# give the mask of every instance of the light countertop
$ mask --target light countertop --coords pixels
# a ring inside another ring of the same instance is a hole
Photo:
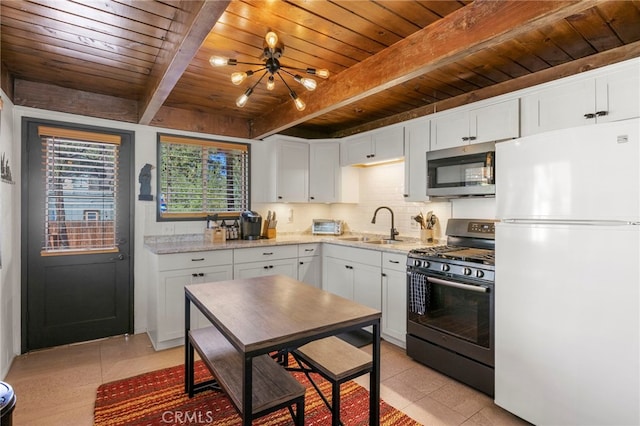
[[[398,242],[391,244],[374,244],[363,241],[352,241],[344,239],[355,236],[365,236],[370,240],[383,239],[388,236],[365,234],[345,234],[341,236],[330,236],[292,233],[290,234],[279,234],[276,238],[270,239],[248,240],[228,240],[224,243],[205,241],[203,234],[186,234],[166,236],[145,236],[144,241],[144,247],[155,254],[166,254],[218,250],[298,244],[315,243],[329,243],[373,250],[407,254],[411,249],[435,245],[437,243],[425,243],[416,238],[404,237],[398,237]]]

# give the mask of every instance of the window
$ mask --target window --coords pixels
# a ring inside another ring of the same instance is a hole
[[[183,220],[204,219],[207,215],[218,214],[224,216],[238,216],[242,211],[249,210],[249,144],[209,140],[171,135],[158,134],[158,220]]]
[[[42,255],[66,254],[72,251],[74,254],[117,251],[115,223],[116,219],[117,181],[119,148],[121,141],[119,136],[44,126],[39,126],[38,131],[43,144],[43,163],[45,167],[45,209],[44,240],[42,244]]]

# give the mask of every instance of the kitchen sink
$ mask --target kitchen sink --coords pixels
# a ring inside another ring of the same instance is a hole
[[[392,244],[399,243],[403,242],[401,240],[381,239],[375,239],[377,240],[373,240],[363,241],[370,244]]]
[[[367,242],[378,241],[378,239],[372,239],[369,237],[357,236],[353,236],[355,237],[342,237],[338,239],[341,241],[346,241],[363,242]]]

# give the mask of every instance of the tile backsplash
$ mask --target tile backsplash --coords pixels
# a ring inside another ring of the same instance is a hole
[[[307,204],[285,203],[254,203],[251,209],[266,217],[268,211],[276,212],[278,233],[291,233],[310,232],[313,218],[344,220],[346,232],[372,233],[386,235],[390,234],[391,222],[390,212],[382,210],[378,213],[375,224],[371,223],[374,212],[379,206],[386,206],[393,209],[396,229],[400,232],[400,237],[420,238],[420,227],[412,218],[421,212],[425,215],[431,210],[438,218],[434,238],[439,239],[445,238],[446,221],[452,217],[495,218],[495,199],[466,199],[432,202],[407,202],[404,198],[404,164],[400,162],[391,164],[363,168],[359,168],[359,204]],[[145,223],[145,235],[159,235],[193,233],[200,233],[204,228],[204,222],[155,222],[154,203],[149,203]]]

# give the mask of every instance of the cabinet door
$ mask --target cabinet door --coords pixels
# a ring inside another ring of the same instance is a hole
[[[386,269],[383,271],[382,284],[382,333],[404,344],[406,340],[407,304],[406,279],[406,272],[394,270]]]
[[[295,279],[298,278],[297,259],[284,259],[279,260],[240,264],[236,264],[234,267],[234,278],[239,279],[250,278],[271,275],[275,275],[279,274],[288,276]]]
[[[350,138],[342,142],[342,154],[341,158],[342,166],[346,166],[365,163],[372,161],[372,156],[374,155],[372,143],[372,138],[370,134],[366,134],[358,137]]]
[[[595,79],[583,79],[574,82],[554,85],[543,90],[523,98],[523,102],[526,102],[526,109],[522,109],[525,118],[523,122],[523,136],[557,129],[581,126],[593,123],[595,120],[585,118],[585,114],[595,114]]]
[[[429,149],[429,121],[426,120],[414,123],[405,127],[405,158],[404,162],[405,172],[404,195],[406,201],[428,201],[429,197],[426,194],[426,183],[427,179],[426,160],[426,153]]]
[[[597,123],[623,120],[640,116],[640,73],[640,63],[635,63],[630,66],[596,79],[596,106],[595,110]],[[606,111],[606,115],[602,114]]]
[[[158,304],[158,341],[184,337],[184,286],[191,283],[219,281],[232,279],[232,270],[231,265],[226,265],[192,270],[179,270],[164,272],[159,274],[161,285]],[[197,327],[199,321],[194,317],[192,320]]]
[[[298,265],[298,280],[318,288],[322,288],[322,279],[321,256],[309,256],[299,258]]]
[[[470,110],[470,143],[480,143],[520,137],[520,119],[519,98]]]
[[[431,120],[431,133],[430,150],[436,150],[450,148],[469,144],[469,111],[457,111],[439,116]]]
[[[278,202],[308,202],[309,171],[309,147],[307,143],[303,143],[283,141],[279,141],[277,145],[277,188],[276,193]]]
[[[323,289],[337,295],[341,296],[350,300],[354,300],[353,282],[354,278],[354,271],[353,267],[341,259],[330,257],[324,257],[323,262]]]
[[[337,142],[323,142],[321,143],[311,143],[309,147],[310,148],[309,167],[309,202],[339,202],[340,176],[340,144]]]
[[[382,161],[402,158],[404,155],[404,127],[400,126],[395,126],[393,127],[380,129],[372,133],[373,151],[374,156],[369,160],[378,161]]]
[[[376,309],[381,310],[382,306],[381,297],[381,270],[379,266],[373,266],[355,263],[349,266],[351,266],[354,272],[353,287],[353,299],[354,301]]]

